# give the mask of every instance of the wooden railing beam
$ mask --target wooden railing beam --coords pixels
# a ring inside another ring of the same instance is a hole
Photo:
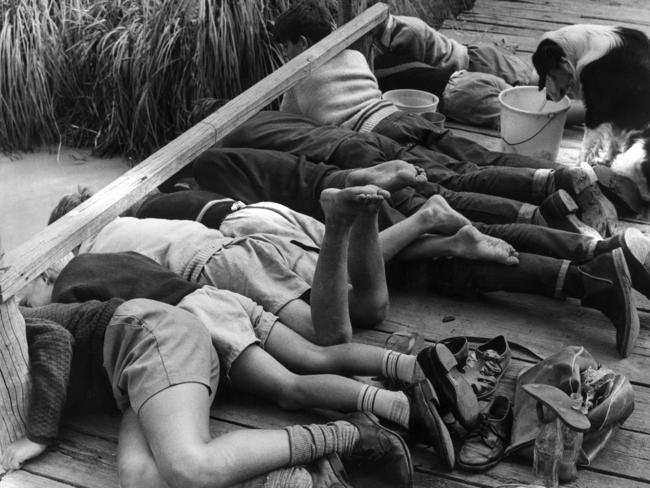
[[[236,127],[241,124],[297,83],[305,76],[328,61],[355,41],[361,38],[384,20],[389,13],[386,5],[378,3],[351,20],[311,48],[284,65],[159,150],[110,184],[70,213],[46,228],[15,250],[7,253],[6,260],[7,270],[0,275],[0,303],[7,301],[18,291],[51,264],[65,255],[87,238],[93,235],[109,222],[158,186]]]

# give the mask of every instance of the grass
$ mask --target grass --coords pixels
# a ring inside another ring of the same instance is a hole
[[[28,150],[40,145],[56,143],[92,149],[97,155],[124,155],[138,162],[184,131],[226,100],[231,99],[281,65],[281,57],[268,29],[269,21],[290,4],[289,0],[4,0],[0,4],[0,121],[0,150],[7,152]],[[392,0],[396,12],[420,15],[431,22],[427,15],[440,11],[438,3],[455,3],[470,0]]]

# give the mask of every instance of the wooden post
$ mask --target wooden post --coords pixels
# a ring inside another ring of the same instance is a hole
[[[29,377],[29,363],[24,320],[17,307],[16,299],[12,297],[5,302],[0,304],[0,453],[2,453],[8,444],[23,436],[25,431],[29,396],[31,388]],[[0,277],[4,272],[4,254],[1,241],[0,244]]]

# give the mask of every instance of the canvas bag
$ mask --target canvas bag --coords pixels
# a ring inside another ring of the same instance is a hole
[[[590,367],[596,369],[600,366],[585,348],[578,346],[568,346],[557,353],[522,371],[518,376],[515,389],[513,417],[510,445],[506,451],[506,455],[516,452],[532,459],[532,448],[541,426],[536,411],[536,400],[522,390],[522,385],[534,383],[549,384],[557,387],[569,394],[573,391],[579,391],[581,379],[580,373]],[[589,465],[610,438],[634,410],[634,394],[631,385],[626,377],[616,373],[610,395],[589,411],[587,416],[591,423],[591,429],[584,434],[582,449],[578,461],[579,465]]]

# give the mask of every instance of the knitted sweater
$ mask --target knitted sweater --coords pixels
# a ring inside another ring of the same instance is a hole
[[[339,126],[361,132],[370,132],[383,118],[398,110],[393,104],[383,100],[377,82],[364,56],[358,51],[348,49],[343,51],[319,68],[314,71],[291,89],[285,93],[280,109],[285,112],[304,115],[325,124]]]
[[[91,300],[107,300],[116,297],[126,300],[138,298],[145,298],[173,305],[177,304],[187,295],[197,290],[202,286],[191,283],[147,257],[134,252],[106,254],[82,254],[72,259],[61,272],[54,285],[52,295],[53,301],[61,303],[73,303]]]
[[[28,437],[38,442],[49,442],[56,438],[61,414],[65,406],[71,410],[92,411],[116,411],[116,406],[109,381],[103,366],[103,342],[106,328],[118,306],[124,302],[120,299],[112,299],[106,302],[93,301],[77,304],[54,304],[33,308],[21,307],[20,310],[26,321],[33,380],[32,401],[29,414]],[[70,361],[70,347],[72,347],[72,356]]]

